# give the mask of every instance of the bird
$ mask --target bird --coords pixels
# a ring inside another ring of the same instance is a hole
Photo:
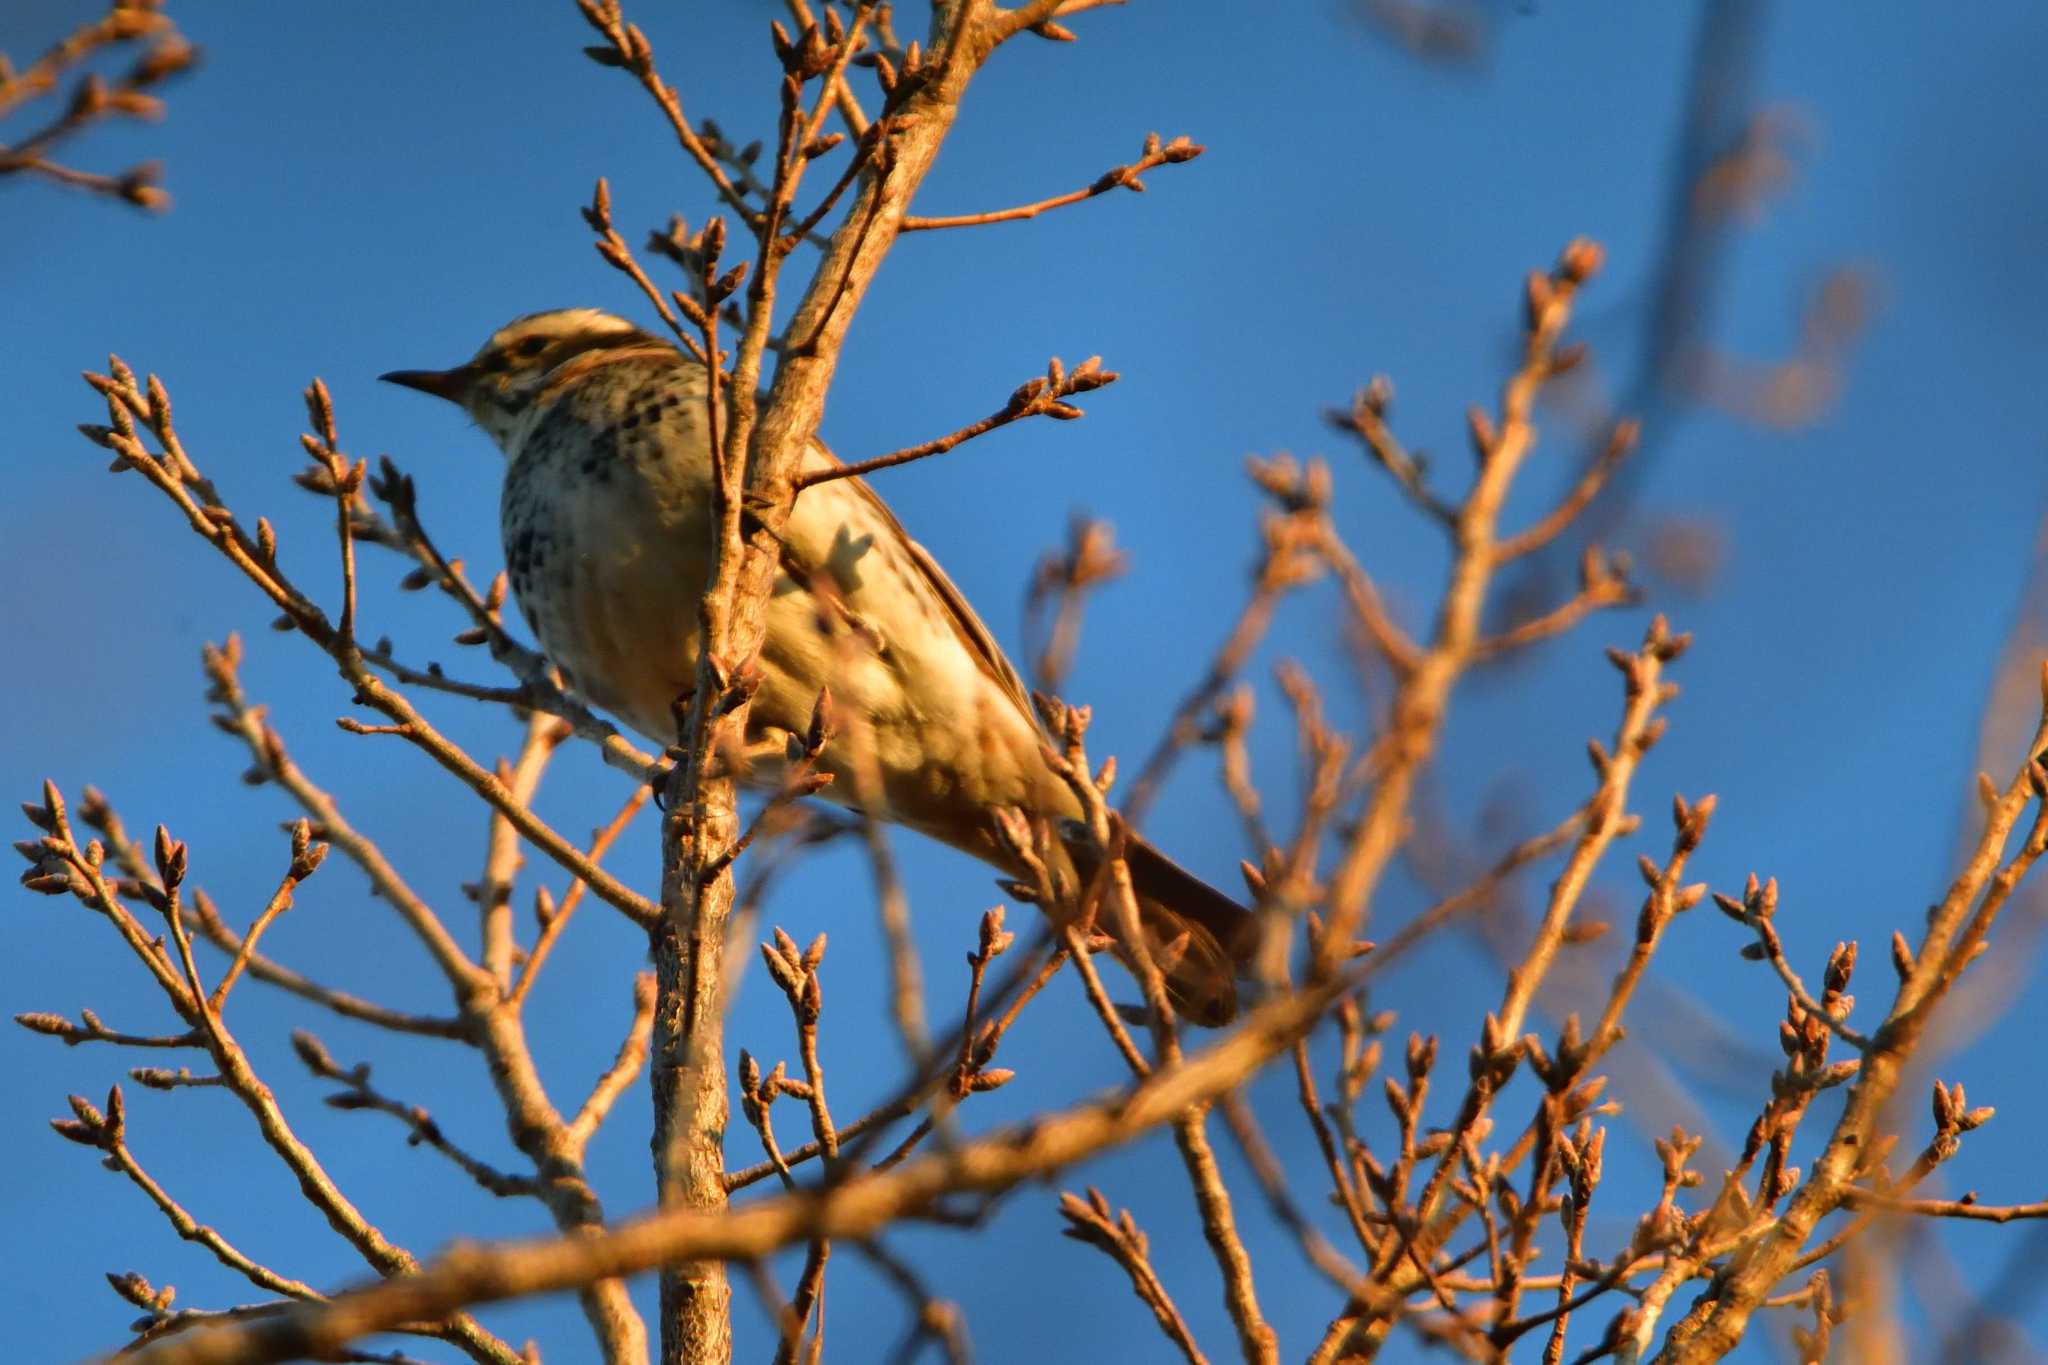
[[[506,572],[522,614],[573,691],[663,746],[676,740],[675,702],[693,689],[701,637],[699,601],[715,569],[707,373],[701,360],[626,320],[591,307],[529,313],[496,330],[468,360],[449,369],[389,371],[380,379],[445,400],[464,410],[505,455],[500,511]],[[969,853],[1015,879],[1028,869],[998,825],[1007,811],[1071,832],[1084,810],[1047,755],[1049,739],[1023,681],[960,591],[862,479],[844,476],[803,489],[784,527],[747,737],[750,752],[805,733],[822,690],[829,688],[833,714],[855,713],[872,756],[866,801],[873,813]],[[1148,946],[1166,961],[1166,988],[1178,1014],[1210,1027],[1229,1022],[1238,1007],[1238,976],[1254,951],[1256,920],[1246,909],[1131,834],[1125,852]],[[819,751],[817,769],[833,776],[822,797],[859,810],[864,799],[850,746],[833,743]],[[1092,840],[1051,839],[1045,861],[1070,893],[1093,868]],[[810,443],[803,472],[840,467],[822,443]]]

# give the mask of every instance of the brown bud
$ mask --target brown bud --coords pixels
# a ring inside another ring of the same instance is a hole
[[[1891,953],[1893,965],[1902,982],[1910,976],[1916,964],[1915,956],[1903,933],[1895,930],[1891,942]]]
[[[49,1119],[50,1127],[61,1136],[78,1144],[103,1149],[105,1144],[97,1128],[77,1120],[63,1119]]]
[[[1474,454],[1483,460],[1492,454],[1498,442],[1498,436],[1491,420],[1484,410],[1474,403],[1468,407],[1466,413],[1468,432]]]
[[[1578,238],[1569,244],[1561,255],[1558,265],[1558,275],[1576,285],[1583,283],[1600,270],[1604,262],[1604,250],[1598,243],[1586,238]]]

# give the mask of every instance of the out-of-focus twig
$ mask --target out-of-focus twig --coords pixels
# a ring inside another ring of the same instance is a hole
[[[162,167],[154,161],[141,162],[116,175],[85,171],[57,158],[64,146],[94,125],[122,119],[161,120],[166,106],[154,89],[196,65],[199,53],[178,31],[159,0],[111,0],[106,14],[75,29],[27,66],[17,68],[0,53],[0,122],[51,95],[72,74],[81,71],[61,109],[38,125],[13,134],[0,129],[0,179],[12,175],[29,176],[122,201],[148,211],[168,210],[171,196],[161,188]],[[144,49],[128,71],[110,84],[104,76],[82,69],[99,55],[128,47]]]

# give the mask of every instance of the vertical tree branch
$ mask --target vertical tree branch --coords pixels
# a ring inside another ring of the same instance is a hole
[[[1497,428],[1482,415],[1474,415],[1474,438],[1481,464],[1477,484],[1455,515],[1453,531],[1457,554],[1431,645],[1402,678],[1389,723],[1389,752],[1357,831],[1332,881],[1329,895],[1328,930],[1318,947],[1319,969],[1326,971],[1347,953],[1381,876],[1403,837],[1412,785],[1434,749],[1452,688],[1479,646],[1486,594],[1499,560],[1497,528],[1509,488],[1535,437],[1532,414],[1536,394],[1552,375],[1556,341],[1569,316],[1577,289],[1601,266],[1601,248],[1582,239],[1568,246],[1551,275],[1531,274],[1528,284],[1528,320],[1521,365],[1504,387]]]
[[[713,496],[717,567],[702,603],[703,647],[682,738],[683,753],[667,784],[670,813],[663,827],[663,922],[653,933],[657,981],[654,1148],[662,1206],[713,1211],[727,1203],[721,1142],[729,1111],[725,1080],[721,954],[736,895],[729,852],[742,836],[733,779],[711,756],[742,750],[766,621],[765,608],[779,566],[780,534],[793,500],[795,475],[815,435],[846,331],[944,138],[974,70],[1000,40],[994,7],[985,0],[958,0],[934,9],[928,53],[916,72],[897,75],[887,106],[869,131],[860,181],[787,327],[785,344],[765,404],[756,402],[783,256],[797,243],[780,231],[806,161],[794,139],[803,116],[795,74],[785,77],[783,127],[770,206],[758,219],[746,321],[733,362]],[[670,1268],[662,1280],[663,1365],[730,1359],[730,1289],[722,1264],[706,1261]]]

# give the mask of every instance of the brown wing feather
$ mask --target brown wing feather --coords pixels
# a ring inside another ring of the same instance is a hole
[[[1133,835],[1127,847],[1128,863],[1142,913],[1162,944],[1188,932],[1190,947],[1168,982],[1178,1007],[1200,1024],[1220,1027],[1235,1015],[1237,1004],[1235,977],[1238,965],[1248,960],[1256,935],[1256,921],[1245,909]],[[928,552],[908,536],[883,501],[861,479],[843,479],[905,546],[946,611],[951,625],[988,677],[995,681],[1034,727],[1043,731],[1023,680],[965,598]],[[1092,854],[1068,845],[1084,877],[1092,873]],[[815,453],[833,464],[838,463],[821,444],[814,444]]]
[[[1036,712],[1023,679],[969,603],[926,549],[907,534],[888,507],[861,478],[840,479],[897,535],[941,603],[945,606],[949,623],[984,673],[1000,687],[1026,718],[1037,728]],[[814,445],[814,451],[836,466],[839,462],[821,445]]]

